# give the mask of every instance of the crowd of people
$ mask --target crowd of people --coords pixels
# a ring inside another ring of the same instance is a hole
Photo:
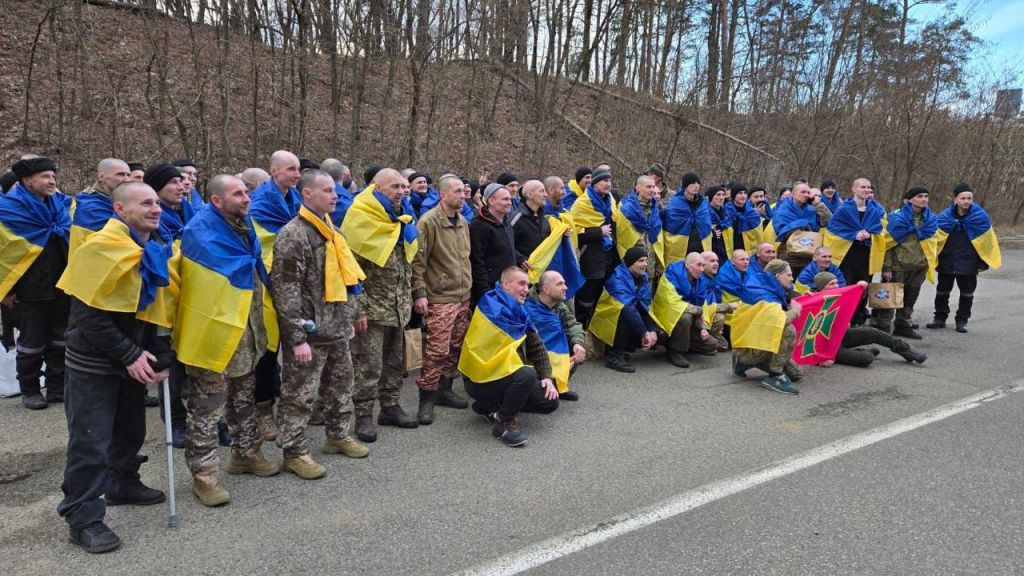
[[[190,159],[142,165],[108,157],[98,163],[95,182],[75,195],[58,192],[56,164],[48,158],[26,155],[0,178],[0,283],[5,345],[15,345],[17,377],[26,409],[64,402],[69,438],[59,513],[69,525],[71,541],[93,554],[115,549],[121,540],[104,522],[105,506],[157,504],[165,494],[140,481],[147,387],[167,380],[169,393],[159,397],[171,416],[174,446],[184,449],[194,495],[204,506],[222,506],[232,499],[223,481],[218,446],[228,445],[226,474],[276,475],[281,469],[311,481],[327,474],[310,449],[307,431],[311,423],[324,425],[323,453],[365,458],[381,427],[414,428],[434,422],[437,406],[470,410],[486,420],[492,435],[511,448],[528,443],[518,418],[522,412],[549,413],[581,396],[569,383],[578,365],[600,356],[608,369],[632,374],[635,350],[665,346],[670,364],[688,368],[691,356],[732,352],[732,372],[741,377],[758,368],[765,389],[794,395],[805,370],[793,361],[800,292],[828,290],[879,279],[903,286],[902,308],[868,310],[863,297],[833,363],[867,367],[884,346],[910,363],[927,359],[906,341],[922,339],[912,315],[923,282],[938,280],[931,329],[946,328],[954,283],[960,289],[954,329],[966,334],[979,272],[1001,264],[991,220],[962,182],[937,214],[929,208],[929,189],[912,187],[891,213],[876,201],[871,180],[855,178],[844,200],[832,179],[813,189],[804,179],[782,189],[773,204],[763,187],[734,182],[704,186],[698,174],[685,173],[677,190],[667,185],[665,167],[655,163],[628,188],[618,188],[608,164],[580,167],[566,183],[560,176],[522,179],[508,171],[490,180],[371,165],[358,186],[346,165],[334,158],[317,163],[280,149],[261,167],[204,179]],[[406,366],[407,328],[424,331],[416,414],[407,413],[399,402]],[[733,338],[732,327],[754,305],[778,312],[779,328],[760,341]],[[263,443],[272,441],[283,452],[280,464],[264,455]],[[453,387],[459,379],[468,401]]]

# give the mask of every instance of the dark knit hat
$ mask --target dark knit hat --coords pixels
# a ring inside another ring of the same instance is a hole
[[[834,180],[830,179],[824,179],[821,184],[820,187],[821,190],[824,190],[828,188],[835,188],[836,186]]]
[[[145,167],[144,164],[137,162],[128,162],[129,171],[145,171]]]
[[[375,177],[379,172],[385,168],[385,166],[375,164],[368,167],[364,172],[364,182],[366,186],[370,185]]]
[[[18,182],[18,178],[13,171],[9,170],[0,175],[0,193],[6,193],[10,189]]]
[[[701,181],[700,177],[696,173],[690,172],[686,172],[682,177],[681,189],[685,189],[690,185],[694,183],[700,183]]]
[[[823,291],[828,283],[837,279],[836,275],[827,271],[823,271],[818,273],[813,277],[814,291],[817,292]]]
[[[754,185],[756,186],[752,186],[749,190],[749,194],[753,195],[752,194],[759,191],[767,193],[767,189],[763,186],[759,185]]]
[[[746,193],[748,191],[748,187],[744,183],[740,182],[732,182],[729,187],[730,197],[731,201],[735,199],[736,195],[742,192]]]
[[[626,251],[623,257],[623,261],[627,267],[631,266],[641,258],[649,257],[645,248],[641,246],[634,246]]]
[[[957,184],[953,190],[953,194],[954,198],[955,198],[964,192],[973,192],[971,186],[965,182],[961,182]]]
[[[152,164],[147,168],[143,177],[143,182],[151,187],[158,192],[173,179],[181,177],[181,171],[176,167],[169,163]]]
[[[299,162],[300,172],[308,170],[320,170],[320,165],[312,160],[304,157],[300,157]]]
[[[505,186],[513,182],[518,182],[519,180],[516,175],[510,172],[503,172],[496,178],[495,182],[500,185]]]
[[[709,200],[713,198],[718,192],[725,190],[725,187],[716,184],[710,186],[706,189],[704,193]]]
[[[588,175],[593,175],[593,169],[589,166],[582,166],[576,170],[574,179],[575,179],[577,183],[579,182]]]
[[[171,162],[171,165],[177,167],[191,167],[198,168],[197,164],[193,160],[186,158],[181,158],[183,159],[178,159]]]
[[[26,178],[34,174],[47,171],[51,171],[56,172],[57,169],[53,161],[45,157],[36,157],[28,159],[23,159],[18,161],[12,165],[11,170],[19,179]]]
[[[663,179],[665,178],[666,174],[666,170],[664,166],[660,163],[652,163],[647,170],[647,174],[651,174],[656,175]]]
[[[930,194],[927,188],[920,186],[916,186],[911,188],[904,193],[903,198],[905,200],[909,200],[921,194]]]
[[[611,180],[612,176],[611,172],[606,170],[598,170],[593,173],[591,183],[592,186],[604,180]]]
[[[433,183],[430,177],[427,173],[415,172],[408,177],[408,181],[410,184],[415,180],[419,178],[425,178],[428,184],[428,185]]]
[[[784,271],[789,265],[786,261],[779,259],[773,259],[764,266],[764,271],[770,274],[778,274]]]

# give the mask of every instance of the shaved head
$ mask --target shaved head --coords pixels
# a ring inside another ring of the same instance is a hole
[[[244,170],[239,176],[250,192],[262,183],[270,179],[270,174],[260,168],[252,167]],[[208,186],[207,190],[209,190],[209,183]]]
[[[278,150],[273,153],[270,158],[270,165],[272,168],[277,167],[285,167],[293,163],[296,167],[300,164],[297,156],[289,151],[285,150]]]

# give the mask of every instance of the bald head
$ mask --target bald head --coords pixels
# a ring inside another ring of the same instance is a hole
[[[300,164],[297,156],[286,150],[278,150],[271,155],[270,162],[270,175],[282,193],[287,193],[287,190],[296,186],[301,176]]]
[[[159,199],[153,188],[142,182],[128,181],[118,185],[112,192],[114,213],[126,226],[145,240],[159,227],[161,210]]]
[[[131,180],[131,171],[126,162],[115,158],[106,158],[99,162],[97,168],[97,187],[108,193],[112,193],[115,188],[122,183]]]
[[[329,158],[322,161],[320,169],[330,175],[333,180],[338,183],[341,183],[349,177],[348,168],[339,160],[335,158]]]
[[[542,208],[547,199],[545,188],[542,182],[538,180],[528,180],[520,189],[520,194],[523,200],[531,210],[536,211]]]
[[[564,183],[560,177],[556,176],[550,176],[544,179],[543,183],[547,197],[551,204],[557,206],[561,201],[565,194]]]
[[[373,183],[378,191],[385,195],[393,204],[399,203],[404,195],[408,193],[409,189],[409,181],[396,170],[391,168],[383,168],[373,177]]]
[[[749,266],[750,257],[747,251],[741,249],[737,249],[732,253],[731,261],[734,267],[741,272],[746,272]]]
[[[713,277],[717,274],[720,264],[718,255],[712,251],[706,251],[700,254],[705,262],[705,273]]]
[[[761,244],[757,247],[756,256],[758,262],[762,267],[772,260],[776,258],[776,250],[774,244],[766,242]]]
[[[249,192],[253,190],[262,183],[270,179],[270,174],[260,168],[252,167],[244,170],[239,176]],[[209,191],[209,183],[207,189]]]
[[[686,269],[689,277],[692,280],[697,279],[703,272],[706,264],[701,254],[696,252],[692,252],[686,255],[684,263]]]

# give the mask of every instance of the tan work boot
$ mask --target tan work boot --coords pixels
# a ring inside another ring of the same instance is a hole
[[[218,476],[218,471],[216,467],[207,467],[193,474],[193,479],[191,488],[192,492],[203,505],[210,507],[220,506],[229,503],[231,498],[229,492],[220,484]]]
[[[261,452],[259,444],[244,451],[234,448],[231,449],[228,460],[226,470],[228,474],[252,474],[256,476],[265,477],[276,475],[280,470],[280,465],[267,459]]]
[[[264,440],[271,441],[275,440],[279,432],[274,419],[273,408],[274,400],[267,400],[267,401],[256,403],[256,412],[258,428]]]
[[[337,454],[339,453],[351,458],[365,458],[369,453],[369,448],[364,444],[355,439],[350,436],[344,437],[326,437],[322,450],[325,454]]]
[[[291,472],[304,479],[311,480],[321,478],[326,475],[326,468],[314,460],[310,455],[306,454],[299,457],[289,458],[285,458],[281,466],[283,470]]]

